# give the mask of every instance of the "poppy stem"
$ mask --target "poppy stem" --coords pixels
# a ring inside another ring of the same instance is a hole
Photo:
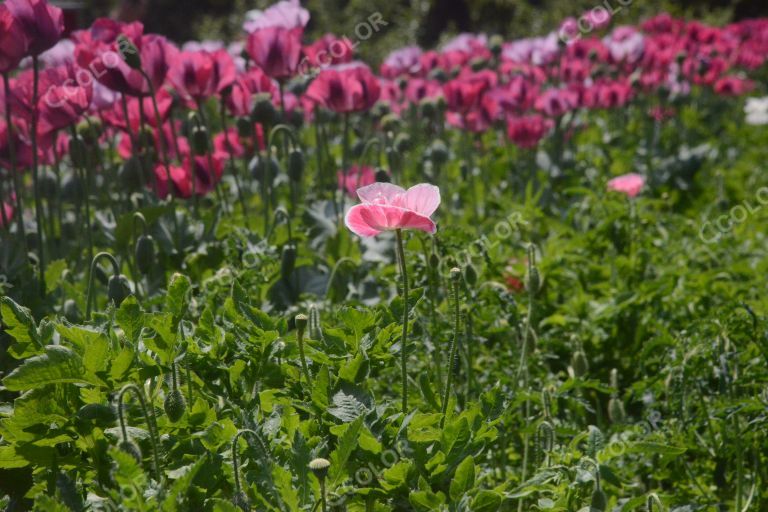
[[[399,261],[402,281],[403,313],[401,343],[401,366],[402,388],[402,410],[403,414],[407,414],[408,390],[408,380],[406,362],[407,364],[407,343],[408,321],[408,284],[407,267],[405,259],[402,230],[397,228],[395,231],[396,235],[397,257]]]
[[[454,333],[450,348],[449,357],[447,364],[447,376],[442,401],[442,417],[440,423],[440,428],[443,428],[445,422],[452,384],[455,363],[457,358],[457,351],[460,332],[460,311],[459,290],[461,275],[461,271],[457,268],[451,269],[451,282],[452,290],[451,294],[454,304]]]
[[[16,214],[18,234],[25,252],[25,262],[28,262],[28,254],[29,250],[27,244],[23,215],[22,185],[20,173],[16,167],[16,162],[15,145],[11,115],[12,113],[11,96],[8,73],[2,73],[5,97],[5,117],[7,129],[8,147],[10,171],[13,178],[13,184],[15,196],[16,208]]]
[[[37,133],[39,110],[38,106],[39,88],[39,80],[38,55],[32,56],[33,80],[33,89],[32,112],[31,134],[30,134],[32,150],[32,173],[35,202],[36,230],[39,259],[38,263],[39,267],[39,284],[41,297],[45,297],[46,286],[45,283],[45,253],[43,243],[43,216],[38,173],[38,144]]]

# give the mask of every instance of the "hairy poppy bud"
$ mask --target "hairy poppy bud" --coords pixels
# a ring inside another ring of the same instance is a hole
[[[573,353],[571,360],[571,365],[573,372],[576,377],[581,377],[585,375],[588,371],[589,367],[588,361],[585,354],[582,350],[578,350]]]
[[[390,177],[388,172],[384,169],[380,168],[376,170],[375,175],[375,181],[385,183],[390,182]]]
[[[121,274],[110,276],[108,283],[108,299],[113,302],[117,308],[131,293],[130,287],[127,278]]]
[[[492,54],[497,57],[501,54],[503,47],[503,39],[500,35],[496,34],[491,37],[489,41],[489,48]]]
[[[316,458],[311,461],[308,466],[309,468],[315,475],[319,480],[324,480],[327,475],[330,466],[330,462],[326,459],[322,458]]]
[[[68,299],[64,302],[63,309],[63,315],[69,322],[74,323],[79,323],[81,319],[81,315],[78,307],[76,303],[73,299]]]
[[[250,119],[246,118],[238,118],[236,122],[237,130],[239,136],[244,138],[251,137],[253,134],[254,128],[253,123]]]
[[[297,148],[290,151],[288,162],[288,174],[290,179],[296,182],[301,181],[303,175],[305,163],[303,152]]]
[[[606,508],[607,504],[607,498],[604,492],[600,488],[596,488],[593,492],[591,497],[590,512],[604,512]]]
[[[77,135],[69,139],[69,151],[70,157],[74,166],[80,168],[85,168],[87,165],[87,149],[84,141],[82,137]]]
[[[626,417],[623,401],[616,397],[609,398],[608,408],[608,412],[611,422],[616,423],[623,423]]]
[[[137,444],[130,440],[127,439],[120,442],[118,446],[120,450],[121,450],[133,457],[137,463],[141,463],[142,457],[141,450]]]
[[[405,152],[412,147],[410,135],[406,133],[398,133],[395,138],[393,145],[398,152]]]
[[[281,266],[281,277],[286,280],[293,272],[295,268],[295,264],[297,255],[295,246],[291,244],[286,244],[283,249],[282,253]]]
[[[194,154],[199,156],[207,154],[209,150],[209,146],[208,133],[206,128],[202,126],[196,126],[192,129],[191,138],[191,146]]]
[[[251,115],[253,121],[259,123],[267,125],[271,125],[275,123],[278,117],[278,113],[273,104],[271,94],[267,93],[259,93],[254,96],[254,101]]]
[[[142,68],[141,58],[138,50],[131,40],[122,34],[117,37],[118,50],[121,56],[128,66],[133,69],[138,70]]]
[[[436,139],[430,147],[430,158],[432,162],[436,164],[441,165],[447,162],[449,156],[448,149],[444,141],[440,139]]]
[[[173,389],[166,395],[163,406],[166,413],[171,422],[175,423],[183,417],[186,409],[186,401],[184,396],[179,389]]]
[[[135,249],[135,259],[137,268],[142,275],[148,275],[155,261],[155,252],[154,241],[151,235],[142,235],[137,238]]]
[[[396,130],[401,124],[401,119],[396,115],[391,113],[384,116],[381,120],[381,127],[385,132],[392,131]]]

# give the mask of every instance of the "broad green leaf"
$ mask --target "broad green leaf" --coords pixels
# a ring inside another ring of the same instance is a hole
[[[179,273],[174,273],[170,281],[165,299],[165,308],[166,312],[170,313],[174,321],[175,326],[184,314],[186,309],[186,305],[188,298],[188,293],[191,288],[191,280],[186,276]]]
[[[457,501],[468,491],[474,487],[475,479],[475,468],[473,456],[467,456],[458,466],[452,479],[450,485],[450,496],[452,500]]]
[[[496,512],[502,504],[502,495],[494,491],[488,490],[480,490],[473,500],[471,508],[472,512]]]
[[[8,353],[17,359],[22,359],[42,352],[45,344],[40,338],[39,334],[29,309],[21,306],[8,297],[0,297],[0,313],[5,332],[14,338],[16,342],[8,348]]]
[[[144,312],[142,308],[135,297],[132,295],[125,299],[116,312],[115,316],[117,323],[123,330],[127,339],[131,341],[134,345],[138,343],[139,337],[144,324]]]
[[[357,448],[359,436],[363,423],[363,418],[359,417],[351,423],[344,425],[343,431],[338,438],[336,449],[331,453],[330,458],[331,466],[329,470],[329,489],[333,489],[339,482],[346,473],[346,464],[353,451]]]
[[[45,272],[46,292],[49,294],[56,290],[59,286],[62,280],[62,274],[67,268],[67,262],[61,258],[48,263]]]
[[[3,384],[9,391],[23,391],[51,384],[72,383],[99,385],[100,383],[94,376],[88,375],[82,359],[77,353],[66,347],[54,345],[45,347],[45,354],[30,358],[3,379]]]

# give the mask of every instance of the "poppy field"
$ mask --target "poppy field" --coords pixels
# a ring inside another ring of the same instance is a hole
[[[404,45],[376,63],[362,61],[358,49],[398,22],[373,11],[347,35],[307,36],[312,11],[291,0],[243,14],[243,36],[233,41],[174,42],[135,23],[102,18],[79,30],[66,30],[63,11],[45,0],[5,0],[0,9],[0,509],[9,511],[581,511],[768,511],[768,236],[768,90],[768,17],[717,25],[660,13],[647,19],[614,19],[604,7],[578,13],[534,37],[462,33],[431,49]]]

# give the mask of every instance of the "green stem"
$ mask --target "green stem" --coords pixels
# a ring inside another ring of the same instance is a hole
[[[128,384],[121,389],[118,398],[118,408],[122,411],[123,403],[123,397],[128,391],[132,391],[139,401],[143,413],[147,423],[150,436],[150,440],[153,450],[153,467],[156,481],[160,482],[160,467],[157,434],[152,415],[150,415],[150,410],[147,406],[147,402],[141,389],[136,384]],[[127,441],[127,435],[123,422],[123,435]]]
[[[446,369],[447,373],[446,382],[443,395],[440,427],[443,428],[446,417],[454,373],[453,368],[457,355],[458,342],[460,326],[459,279],[452,277],[452,292],[454,303],[454,333],[450,348]],[[458,269],[453,269],[450,273],[459,272]]]
[[[407,265],[405,259],[402,231],[399,229],[395,229],[396,237],[397,257],[400,264],[400,268],[402,283],[403,312],[401,342],[401,367],[402,389],[402,411],[404,415],[407,413],[408,395],[407,352],[408,314],[408,296],[409,292],[408,285]]]
[[[43,243],[43,217],[39,183],[38,168],[38,156],[37,152],[38,146],[37,136],[38,116],[39,71],[38,66],[38,55],[32,56],[33,80],[33,89],[32,110],[31,133],[30,134],[32,150],[32,173],[35,204],[35,211],[37,228],[36,231],[39,256],[39,284],[41,297],[45,296],[46,287],[45,282],[45,253]]]
[[[301,363],[302,369],[303,374],[306,381],[307,389],[311,389],[312,384],[311,381],[311,375],[310,375],[306,359],[304,347],[304,328],[297,328],[297,341],[299,349]]]
[[[220,113],[222,128],[225,138],[225,142],[227,149],[232,172],[236,183],[238,197],[246,226],[250,228],[250,219],[245,199],[243,193],[243,189],[238,171],[233,149],[230,142],[229,137],[226,120],[226,113],[223,98],[220,104]]]
[[[10,171],[13,178],[13,183],[15,195],[17,227],[19,236],[25,252],[25,264],[28,263],[27,255],[29,251],[27,244],[25,229],[23,218],[23,210],[22,187],[21,176],[16,167],[15,143],[14,139],[12,119],[12,110],[11,97],[8,73],[2,73],[5,96],[5,117],[7,129],[8,147]]]

